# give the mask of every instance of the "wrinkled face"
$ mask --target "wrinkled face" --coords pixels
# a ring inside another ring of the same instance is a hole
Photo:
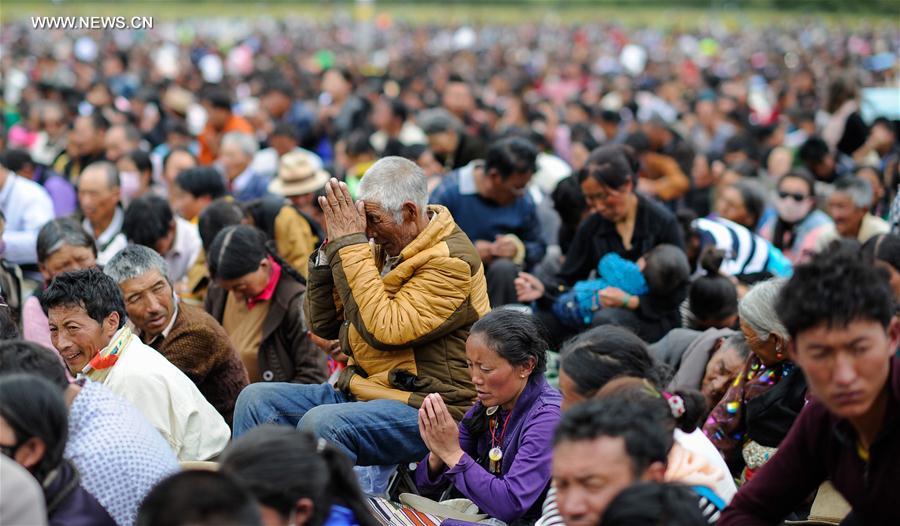
[[[612,189],[600,183],[592,177],[588,177],[581,184],[581,189],[589,208],[609,221],[616,222],[623,220],[627,216],[628,210],[628,197],[632,192],[632,182],[628,182],[618,189]]]
[[[85,216],[93,225],[104,224],[112,218],[120,197],[120,190],[118,186],[110,187],[106,173],[102,168],[86,169],[81,175],[78,186],[78,196],[79,204]]]
[[[560,515],[567,526],[596,526],[610,502],[625,488],[637,481],[631,461],[626,452],[624,438],[602,436],[591,440],[563,441],[556,445],[553,452],[552,480],[557,489],[557,503]]]
[[[383,209],[379,204],[367,201],[364,203],[366,216],[366,235],[377,243],[391,258],[399,255],[402,251],[419,233],[414,218],[408,218],[404,216],[404,223],[398,224],[395,220],[394,216]]]
[[[176,176],[182,171],[187,169],[196,167],[197,164],[192,155],[183,151],[174,151],[167,159],[164,169],[164,177],[169,188],[173,187]]]
[[[565,371],[561,366],[559,372],[559,389],[562,396],[561,410],[564,412],[569,408],[578,403],[588,399],[583,395],[574,381]]]
[[[527,186],[531,180],[533,172],[529,171],[512,174],[504,180],[496,170],[491,170],[489,176],[491,183],[491,198],[501,205],[507,205],[524,196],[527,190]]]
[[[60,354],[71,372],[75,374],[82,371],[91,359],[108,344],[118,328],[119,317],[117,313],[111,313],[102,324],[91,318],[80,304],[70,306],[59,306],[49,309],[48,315],[50,338],[53,345]]]
[[[776,364],[784,360],[787,356],[779,348],[779,339],[777,335],[773,334],[769,334],[766,340],[761,340],[754,329],[748,324],[743,319],[740,323],[741,330],[745,337],[748,346],[755,355],[767,366]]]
[[[175,183],[171,188],[170,195],[170,199],[173,208],[178,215],[187,220],[192,220],[200,214],[210,202],[209,196],[196,197],[192,194],[184,190]]]
[[[222,145],[220,159],[224,168],[226,177],[231,180],[241,174],[247,167],[252,159],[252,157],[246,153],[236,144],[227,142]]]
[[[713,355],[707,364],[701,384],[701,391],[706,398],[709,409],[714,407],[725,393],[731,382],[740,371],[744,364],[744,360],[737,351],[732,348],[726,348],[720,347]]]
[[[227,280],[216,280],[221,287],[235,296],[238,301],[244,301],[256,297],[264,291],[270,278],[271,266],[268,259],[264,259],[257,270],[235,279]]]
[[[487,407],[501,406],[507,409],[512,406],[526,385],[533,366],[513,365],[488,346],[482,334],[474,333],[468,337],[466,344],[466,359],[472,381],[475,387],[478,399]]]
[[[863,218],[868,210],[857,207],[848,194],[841,192],[835,192],[829,197],[828,204],[828,213],[834,221],[836,230],[841,236],[851,238],[856,238]]]
[[[57,275],[66,272],[91,268],[96,266],[96,257],[93,250],[89,247],[66,245],[62,245],[60,248],[50,254],[43,262],[39,263],[40,270],[47,284]]]
[[[721,189],[717,196],[715,206],[716,212],[722,217],[729,220],[752,229],[756,229],[752,217],[748,211],[740,191],[734,187],[728,186]]]
[[[163,331],[170,321],[174,313],[174,304],[173,291],[166,277],[161,274],[158,269],[152,269],[141,275],[124,281],[118,285],[122,292],[128,317],[140,331],[145,341],[150,341]]]
[[[900,327],[895,319],[887,331],[877,320],[857,319],[842,327],[830,327],[825,323],[800,332],[791,348],[791,356],[804,372],[811,392],[834,414],[841,418],[858,418],[867,414],[879,396],[884,392],[890,369],[890,358],[894,353],[900,339]]]

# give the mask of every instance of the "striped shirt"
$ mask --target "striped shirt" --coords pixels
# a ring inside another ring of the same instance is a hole
[[[723,251],[725,256],[719,270],[723,275],[734,276],[766,272],[769,265],[769,243],[763,238],[741,225],[720,217],[697,218],[692,223],[693,230],[701,236],[701,246],[714,246],[718,249]],[[698,268],[695,277],[703,272]]]

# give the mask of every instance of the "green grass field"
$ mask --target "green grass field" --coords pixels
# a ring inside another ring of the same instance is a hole
[[[754,25],[776,26],[797,21],[798,17],[810,17],[823,24],[898,25],[899,16],[887,16],[883,13],[859,12],[842,13],[826,9],[816,9],[816,4],[826,8],[828,4],[807,3],[810,9],[784,11],[771,8],[736,9],[733,2],[698,2],[658,1],[653,5],[632,0],[622,0],[612,3],[608,0],[589,5],[585,2],[556,2],[531,0],[496,4],[450,2],[440,3],[413,3],[377,2],[370,8],[358,8],[351,2],[285,2],[277,0],[266,2],[147,1],[141,2],[58,2],[27,0],[3,0],[0,4],[0,21],[7,22],[35,16],[146,16],[159,20],[223,17],[230,18],[302,16],[325,21],[342,14],[366,18],[383,15],[416,23],[485,23],[516,24],[542,20],[553,20],[562,23],[586,23],[612,20],[627,25],[646,25],[681,28],[695,27],[716,19],[727,26]],[[698,5],[727,7],[697,7]]]

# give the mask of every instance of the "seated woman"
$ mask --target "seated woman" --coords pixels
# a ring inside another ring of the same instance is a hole
[[[777,447],[785,436],[805,403],[806,383],[804,377],[787,358],[788,334],[773,308],[785,280],[768,280],[755,285],[740,302],[739,309],[741,330],[752,353],[739,374],[710,414],[702,430],[721,453],[735,477],[746,480],[773,455]]]
[[[97,500],[81,486],[78,471],[70,460],[62,458],[68,436],[68,410],[59,387],[42,378],[29,374],[18,373],[6,375],[0,378],[0,449],[3,455],[12,459],[30,472],[42,487],[46,503],[47,518],[51,526],[78,525],[115,526],[115,522]],[[18,499],[19,495],[3,495],[10,501]],[[4,477],[9,475],[4,471]]]
[[[207,257],[210,274],[214,281],[206,296],[205,309],[222,325],[234,344],[247,370],[251,384],[261,381],[321,384],[326,380],[326,357],[307,337],[308,326],[303,311],[306,280],[280,257],[260,230],[247,225],[233,225],[221,230],[210,245]]]
[[[667,388],[670,392],[679,389],[698,389],[706,398],[708,410],[715,407],[735,378],[741,371],[751,353],[742,333],[730,331],[724,335],[716,329],[709,329],[696,338],[683,354],[681,362]]]
[[[555,298],[577,282],[588,278],[604,255],[613,251],[629,261],[635,261],[658,245],[667,244],[683,247],[682,235],[676,217],[661,204],[636,192],[638,163],[629,148],[619,145],[606,145],[593,150],[578,178],[583,195],[592,213],[579,224],[561,269],[553,275],[536,276],[521,272],[515,283],[519,301],[526,303],[538,300],[538,315],[556,337],[572,333],[556,320],[549,308]],[[609,300],[621,304],[626,295],[617,294]]]
[[[82,227],[80,223],[70,218],[59,218],[45,224],[39,231],[36,244],[39,269],[44,279],[44,288],[48,285],[56,275],[65,272],[89,268],[96,266],[97,249],[93,239]],[[25,301],[22,314],[23,338],[51,349],[55,348],[51,343],[47,316],[41,308],[40,299],[43,287]]]
[[[552,433],[560,417],[561,396],[544,379],[548,346],[537,321],[531,315],[509,310],[493,310],[474,324],[466,344],[466,355],[470,373],[479,399],[457,427],[440,396],[428,395],[419,411],[419,424],[421,435],[430,452],[415,471],[416,484],[422,493],[435,493],[448,483],[490,516],[508,523],[532,521],[540,515],[540,507],[550,483],[552,444]]]
[[[248,488],[258,502],[265,526],[374,526],[378,524],[372,516],[357,483],[350,461],[336,448],[315,437],[310,433],[282,426],[266,425],[253,429],[230,444],[220,459],[220,470]]]
[[[816,208],[815,180],[808,173],[796,171],[782,176],[778,181],[776,198],[774,203],[777,214],[772,216],[760,226],[759,232],[796,265],[807,261],[815,251],[819,238],[833,226],[833,221],[826,213]]]

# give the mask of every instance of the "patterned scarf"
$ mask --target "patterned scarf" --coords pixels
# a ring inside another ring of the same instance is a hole
[[[129,345],[133,336],[131,329],[127,325],[120,329],[107,346],[94,356],[81,372],[81,375],[100,383],[104,382],[109,373],[119,358]]]

